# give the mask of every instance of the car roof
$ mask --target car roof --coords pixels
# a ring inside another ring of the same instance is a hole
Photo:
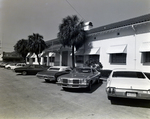
[[[132,69],[120,68],[115,68],[117,69],[113,69],[113,71],[137,71],[135,72],[139,71],[137,72],[143,72],[137,69]]]
[[[70,68],[70,66],[51,66],[53,67],[49,67],[52,68]]]
[[[94,68],[92,67],[75,67],[77,68],[88,69]]]

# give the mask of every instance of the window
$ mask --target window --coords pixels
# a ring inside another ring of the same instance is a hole
[[[99,61],[99,55],[89,55],[89,60],[95,61]]]
[[[55,61],[55,57],[49,57],[49,62],[54,62]]]
[[[143,63],[150,63],[150,52],[144,52],[142,53]]]
[[[47,57],[44,57],[44,62],[47,62]]]
[[[29,62],[29,58],[27,56],[27,62]]]
[[[59,68],[52,68],[54,67],[48,69],[49,71],[52,70],[59,71],[61,69]]]
[[[116,71],[115,73],[114,71],[112,77],[118,77],[131,78],[145,78],[145,77],[142,72],[126,71]]]
[[[76,63],[83,63],[84,58],[83,57],[82,55],[76,55]]]
[[[117,63],[121,64],[125,64],[126,62],[126,53],[118,53],[116,54],[110,54],[110,63],[113,64]]]
[[[32,58],[32,62],[35,62],[35,58]]]

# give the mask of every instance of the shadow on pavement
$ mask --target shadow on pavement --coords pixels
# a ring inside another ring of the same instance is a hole
[[[52,84],[50,83],[55,84],[56,84],[56,81],[46,81],[43,79],[42,83]]]
[[[21,76],[19,75],[24,76],[36,76],[36,74],[32,74],[32,73],[24,75],[21,73],[16,73],[16,76]]]
[[[116,105],[122,105],[126,106],[137,107],[150,108],[150,100],[137,99],[133,99],[119,98],[114,98],[111,100],[111,104]]]

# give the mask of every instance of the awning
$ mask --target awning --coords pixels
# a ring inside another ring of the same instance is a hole
[[[84,53],[84,49],[81,49],[77,51],[76,50],[75,55],[83,55]]]
[[[44,52],[41,53],[37,55],[40,57],[41,57],[45,54],[44,53]]]
[[[49,57],[55,57],[55,53],[54,52],[50,52],[49,55]]]
[[[139,51],[142,52],[150,52],[150,42],[143,42],[140,47]]]
[[[107,53],[111,54],[122,53],[127,53],[126,49],[127,45],[126,44],[124,45],[118,45],[110,46],[107,51]]]
[[[85,55],[100,55],[100,48],[93,48],[89,49],[85,50],[84,56]]]
[[[44,57],[48,56],[51,57],[55,57],[55,53],[53,52],[45,52],[39,57]]]

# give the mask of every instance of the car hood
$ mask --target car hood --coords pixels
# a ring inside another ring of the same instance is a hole
[[[62,78],[89,78],[87,77],[91,75],[88,73],[68,73],[70,74],[66,74],[62,76],[60,77]]]
[[[133,78],[113,78],[110,83],[109,86],[112,87],[120,88],[133,89],[138,89],[145,90],[150,89],[150,80],[146,79],[142,79],[141,77],[141,79]]]
[[[42,71],[37,73],[37,75],[53,75],[53,76],[57,73],[59,72],[57,71],[51,71],[45,70],[47,71]]]

